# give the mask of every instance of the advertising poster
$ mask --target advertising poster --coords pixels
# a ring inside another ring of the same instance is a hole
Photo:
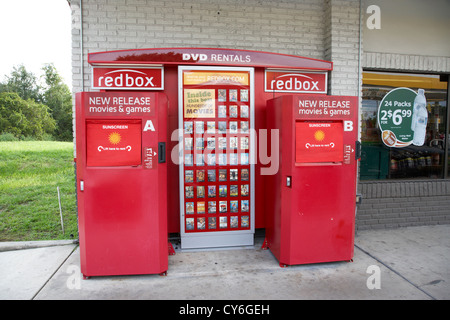
[[[423,89],[419,89],[418,93],[411,89],[407,88],[397,88],[390,91],[383,97],[378,110],[378,122],[381,132],[381,138],[384,144],[389,147],[405,147],[411,145],[420,146],[424,144],[426,133],[426,127],[428,119],[428,112],[426,108],[426,100]]]
[[[211,89],[184,89],[184,114],[186,118],[215,118],[215,90]]]
[[[141,120],[87,120],[86,126],[87,144],[87,166],[131,166],[141,164]]]
[[[303,122],[296,122],[296,163],[321,162],[339,162],[343,161],[343,129],[342,122]]]

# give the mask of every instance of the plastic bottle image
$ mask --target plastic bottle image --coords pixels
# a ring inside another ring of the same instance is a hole
[[[428,118],[428,112],[426,106],[426,99],[424,95],[424,89],[419,89],[416,97],[414,101],[413,114],[412,119],[411,128],[414,132],[413,141],[412,143],[417,146],[421,146],[424,144],[426,133],[426,129]]]

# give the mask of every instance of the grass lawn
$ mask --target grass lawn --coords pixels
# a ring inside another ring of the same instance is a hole
[[[0,241],[21,241],[67,239],[78,238],[77,223],[75,181],[73,161],[73,143],[69,142],[34,141],[22,141],[18,142],[0,142]],[[65,233],[62,233],[58,200],[57,187],[59,185]]]

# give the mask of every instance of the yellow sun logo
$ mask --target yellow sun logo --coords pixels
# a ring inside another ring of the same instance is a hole
[[[121,135],[119,133],[115,132],[114,132],[110,134],[108,138],[110,143],[114,145],[118,144],[119,142],[120,144],[121,139]]]
[[[321,130],[317,130],[314,134],[314,138],[318,141],[323,141],[325,137],[325,133]]]

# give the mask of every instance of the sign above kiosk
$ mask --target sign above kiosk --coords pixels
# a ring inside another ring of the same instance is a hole
[[[303,93],[327,93],[327,72],[307,72],[292,70],[279,70],[265,69],[265,92],[280,92]]]
[[[164,73],[162,67],[146,68],[122,68],[94,67],[92,70],[92,89],[114,89],[143,90],[160,90],[164,89]]]
[[[107,65],[146,65],[150,64],[167,65],[210,65],[233,66],[260,67],[271,68],[286,68],[308,70],[313,70],[328,71],[333,69],[333,63],[328,61],[284,54],[246,50],[215,48],[158,48],[154,49],[141,49],[99,52],[89,54],[88,61],[92,66]]]

